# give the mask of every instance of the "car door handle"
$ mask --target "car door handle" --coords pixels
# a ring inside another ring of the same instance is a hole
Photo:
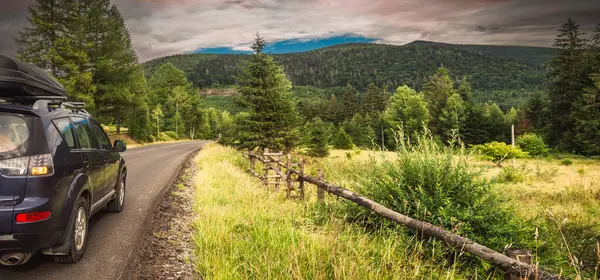
[[[85,159],[82,163],[84,169],[89,169],[90,167],[90,162],[86,160]]]

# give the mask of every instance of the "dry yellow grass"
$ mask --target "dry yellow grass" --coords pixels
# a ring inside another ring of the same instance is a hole
[[[454,266],[446,266],[445,259],[434,254],[435,258],[425,257],[417,241],[400,233],[373,233],[334,217],[327,211],[333,211],[311,203],[285,199],[283,192],[275,192],[265,189],[261,182],[239,167],[247,164],[247,160],[231,149],[216,144],[206,145],[196,159],[199,169],[196,179],[196,210],[198,217],[195,223],[197,256],[195,262],[197,271],[206,279],[432,279],[464,279],[456,274]]]

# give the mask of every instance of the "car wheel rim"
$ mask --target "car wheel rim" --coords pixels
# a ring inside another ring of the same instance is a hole
[[[87,228],[87,219],[85,210],[82,206],[78,210],[76,219],[75,230],[75,246],[78,251],[82,249],[85,241]]]
[[[125,177],[122,178],[119,189],[119,205],[122,206],[124,202],[125,190]]]

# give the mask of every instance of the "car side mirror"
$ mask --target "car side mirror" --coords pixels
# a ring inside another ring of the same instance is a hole
[[[119,152],[125,152],[126,150],[126,146],[125,142],[124,142],[120,140],[115,140],[114,145],[115,149]]]

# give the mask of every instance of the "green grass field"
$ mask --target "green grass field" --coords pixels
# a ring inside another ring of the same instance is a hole
[[[327,207],[317,204],[314,187],[309,186],[306,201],[287,200],[284,193],[265,189],[260,181],[244,171],[250,164],[237,151],[213,143],[203,150],[196,159],[198,165],[196,210],[198,215],[195,225],[197,254],[196,269],[205,279],[480,279],[501,279],[502,273],[483,264],[475,262],[466,254],[446,249],[440,242],[418,238],[411,231],[394,229],[384,226],[373,228],[351,222],[347,219],[348,204],[330,196],[326,197]],[[526,248],[534,251],[534,261],[550,268],[555,272],[575,279],[597,279],[598,253],[594,239],[600,232],[598,215],[600,205],[600,161],[575,159],[572,165],[562,165],[559,159],[525,159],[515,161],[515,174],[513,181],[493,184],[494,191],[500,193],[523,221],[535,229],[536,248]],[[364,174],[380,163],[396,160],[398,154],[367,151],[348,151],[334,150],[327,159],[309,159],[308,172],[315,174],[317,168],[324,168],[327,180],[351,189],[359,188],[356,175]],[[503,169],[469,156],[468,164],[481,172],[481,180],[497,181]],[[505,169],[513,164],[507,162]]]

